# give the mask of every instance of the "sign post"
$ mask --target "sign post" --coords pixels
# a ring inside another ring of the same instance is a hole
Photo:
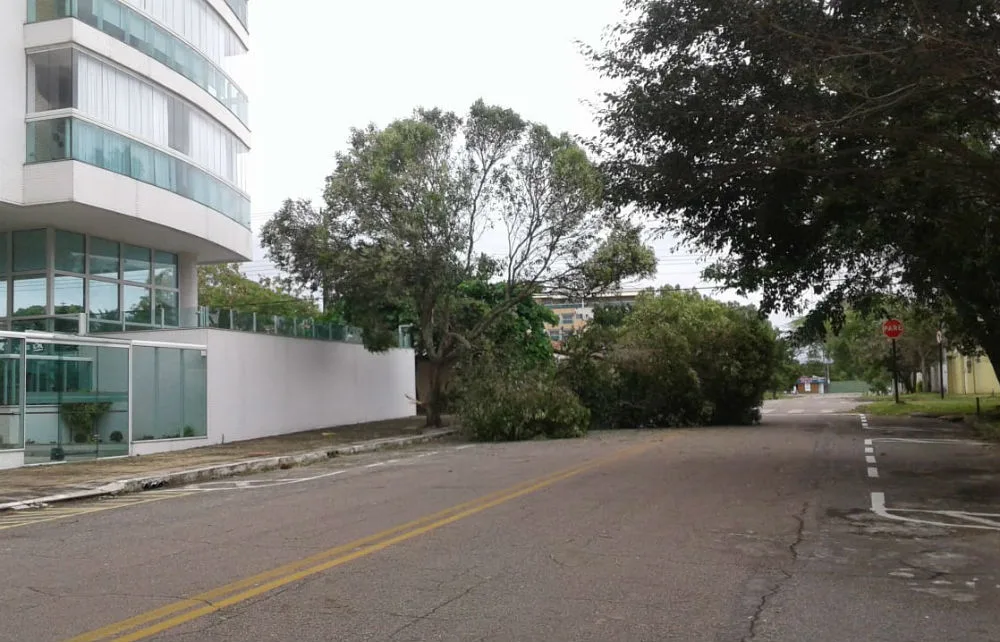
[[[892,350],[892,362],[895,403],[900,404],[899,393],[898,368],[896,339],[902,335],[904,330],[902,322],[894,318],[890,318],[884,322],[882,326],[883,334],[891,340]]]
[[[939,346],[939,386],[941,399],[944,399],[945,395],[944,378],[945,356],[943,331],[939,329],[936,334],[937,342]]]

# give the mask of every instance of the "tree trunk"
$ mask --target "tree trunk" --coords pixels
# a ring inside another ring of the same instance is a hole
[[[426,360],[428,371],[428,391],[426,405],[427,412],[426,427],[431,428],[441,427],[443,423],[442,419],[445,399],[445,388],[446,380],[444,363]]]

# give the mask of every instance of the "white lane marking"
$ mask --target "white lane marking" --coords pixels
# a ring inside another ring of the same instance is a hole
[[[893,437],[881,437],[873,439],[874,441],[887,442],[907,443],[928,444],[957,445],[984,446],[988,446],[989,444],[982,442],[972,440],[954,439],[949,439],[945,438],[937,439],[903,438]]]
[[[873,440],[869,438],[867,438],[864,440],[864,444],[867,446],[872,446],[873,442]]]
[[[1000,521],[994,521],[986,519],[975,519],[983,515],[976,513],[967,513],[959,511],[918,511],[933,514],[937,514],[979,523],[969,524],[960,524],[913,518],[895,514],[886,507],[885,496],[884,492],[871,492],[871,511],[883,518],[912,523],[950,528],[968,528],[984,530],[1000,530]],[[891,509],[898,512],[918,512],[917,509]]]
[[[369,464],[365,466],[364,467],[364,468],[369,469],[382,466],[385,465],[385,462],[377,462],[375,463]]]
[[[868,454],[874,454],[874,448],[871,446],[866,446],[865,449],[865,453]]]
[[[833,409],[822,409],[821,412],[821,414],[831,414],[835,412],[835,410]]]
[[[804,409],[792,409],[788,411],[788,414],[802,414],[804,413]]]
[[[469,445],[464,445],[456,447],[455,448],[454,450],[462,450],[475,447],[475,444],[467,444]]]
[[[876,463],[876,459],[874,455],[866,455],[866,463],[870,464],[874,464]]]
[[[869,478],[878,478],[879,474],[877,468],[873,466],[869,466],[867,469],[867,474]]]

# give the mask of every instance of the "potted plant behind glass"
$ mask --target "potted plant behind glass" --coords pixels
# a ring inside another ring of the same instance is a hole
[[[112,406],[111,402],[67,402],[60,405],[60,413],[64,422],[70,429],[73,443],[82,444],[92,441],[96,441],[96,425],[103,416],[109,412]]]

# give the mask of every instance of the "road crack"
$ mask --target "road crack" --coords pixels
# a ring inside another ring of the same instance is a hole
[[[777,569],[781,576],[779,580],[773,583],[761,597],[749,621],[748,633],[741,640],[741,642],[752,642],[756,639],[763,614],[767,609],[771,600],[779,594],[787,581],[793,577],[793,572],[784,568]],[[793,516],[797,523],[794,540],[787,546],[790,556],[789,570],[793,568],[799,560],[799,548],[804,541],[805,525],[805,517],[810,507],[810,502],[806,500],[799,513]]]

